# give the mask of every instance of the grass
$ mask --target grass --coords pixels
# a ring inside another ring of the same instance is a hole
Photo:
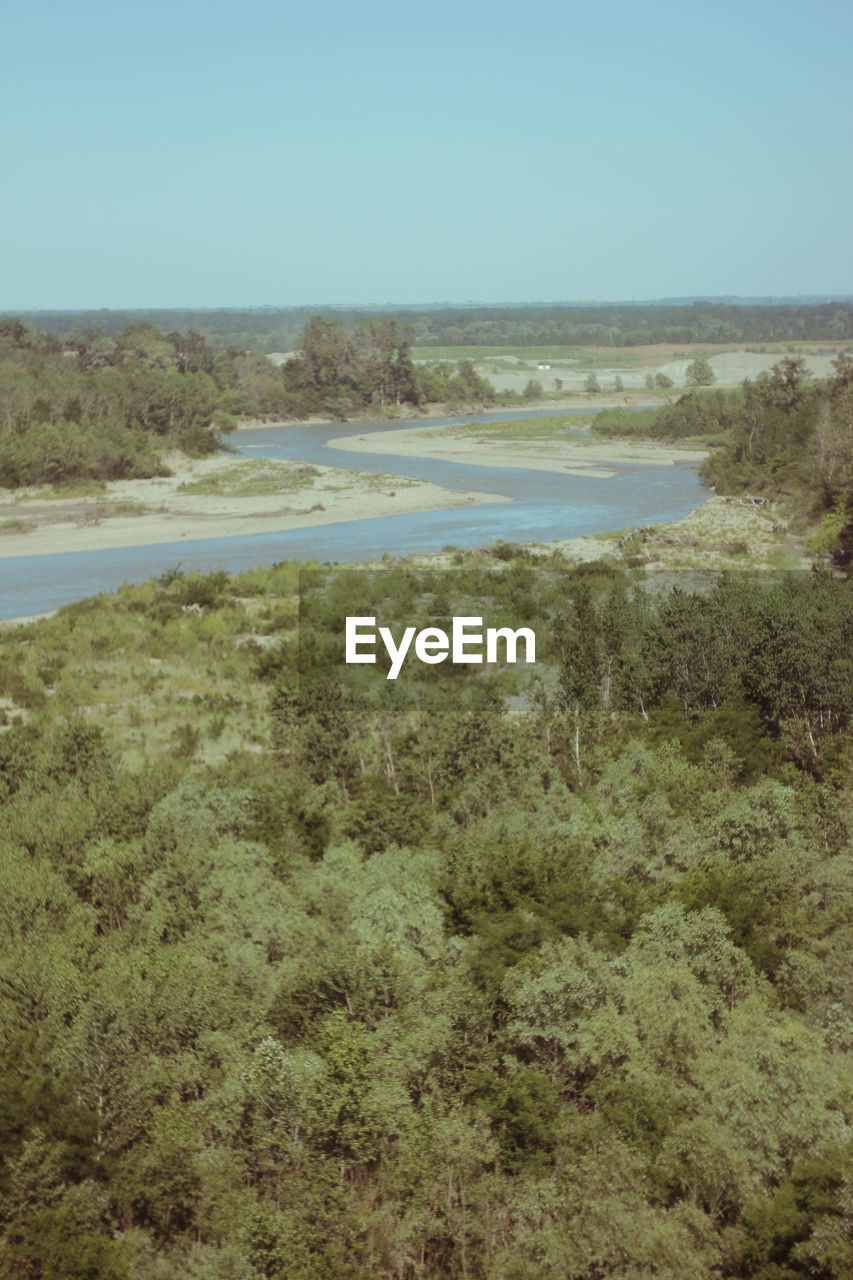
[[[227,497],[260,496],[283,492],[296,492],[313,487],[317,472],[313,469],[291,463],[265,460],[248,460],[196,480],[184,482],[177,489],[178,493]]]
[[[589,370],[644,367],[649,364],[649,347],[604,347],[564,345],[540,345],[531,347],[509,346],[416,347],[412,349],[412,359],[419,361],[449,361],[454,363],[467,359],[479,365],[497,360],[511,367],[510,361],[534,372],[538,362],[570,365],[574,371]],[[710,355],[738,350],[736,344],[703,344],[680,345],[676,350],[669,344],[662,344],[652,363],[662,363],[678,358],[691,358],[699,353]]]
[[[348,490],[368,491],[399,490],[420,484],[417,480],[386,473],[380,474],[343,469],[325,469],[322,473],[313,468],[286,462],[259,460],[242,461],[215,473],[181,484],[175,491],[180,494],[226,497],[259,497],[274,494],[292,494],[311,489],[319,479],[318,492],[338,492]]]
[[[37,626],[0,629],[0,666],[17,658],[21,669],[4,705],[7,713],[20,713],[28,698],[15,695],[33,688],[44,703],[48,679],[55,710],[68,715],[76,713],[101,726],[109,745],[134,768],[158,753],[192,749],[197,759],[211,763],[226,757],[230,752],[251,750],[264,733],[269,689],[254,673],[255,655],[243,645],[248,636],[282,613],[281,588],[290,603],[296,575],[268,569],[230,579],[215,604],[201,616],[185,616],[180,606],[193,577],[178,576],[167,589],[154,582],[121,588],[117,593],[65,609]],[[236,595],[256,576],[270,596],[245,597]],[[202,730],[195,748],[183,726]],[[295,626],[295,602],[290,612]]]
[[[565,416],[544,417],[535,419],[515,420],[466,424],[460,427],[452,428],[450,434],[455,436],[512,440],[559,439],[572,436],[579,430],[584,430],[589,427],[593,414],[589,418],[574,416],[569,419]],[[431,434],[442,435],[446,434],[446,428]]]
[[[543,346],[534,347],[514,346],[490,346],[414,347],[411,353],[412,359],[419,361],[450,361],[454,363],[466,359],[479,363],[491,359],[514,359],[523,363],[535,365],[537,361],[566,360],[564,361],[583,360],[587,353],[585,348],[574,346]]]
[[[770,552],[767,558],[768,563],[771,568],[775,570],[800,570],[802,567],[802,562],[800,558],[793,550],[788,547],[778,547]]]
[[[62,483],[54,486],[48,491],[37,494],[39,498],[51,500],[64,500],[105,495],[107,491],[107,482],[96,480],[82,480],[84,481]]]
[[[417,346],[412,349],[412,358],[417,361],[449,361],[453,363],[467,359],[480,366],[498,360],[500,370],[513,369],[513,362],[535,376],[537,362],[548,362],[553,366],[570,365],[574,371],[588,371],[648,368],[678,359],[691,359],[700,354],[708,356],[745,351],[781,355],[788,353],[819,354],[845,349],[845,343],[805,341],[795,342],[763,343],[765,344],[711,343],[678,344],[664,343],[633,347],[602,347],[569,345],[503,346],[498,345],[437,347]]]

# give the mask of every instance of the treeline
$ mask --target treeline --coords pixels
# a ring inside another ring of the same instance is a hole
[[[580,574],[532,572],[520,561],[497,573],[409,571],[304,575],[296,652],[295,565],[229,578],[173,573],[1,637],[0,694],[26,712],[0,740],[0,1273],[17,1278],[267,1280],[588,1280],[592,1275],[670,1280],[845,1280],[853,1266],[849,971],[851,809],[849,793],[853,600],[849,586],[821,573],[781,580],[693,580],[690,592],[638,585],[594,566]],[[471,614],[536,629],[544,660],[535,672],[416,666],[392,685],[381,670],[340,665],[344,616],[371,611],[392,628]],[[260,726],[252,709],[268,690],[269,718]]]
[[[848,561],[853,553],[853,358],[843,353],[833,361],[834,374],[826,380],[810,380],[803,359],[786,356],[769,373],[732,390],[694,391],[661,408],[636,412],[620,410],[602,412],[593,421],[593,431],[606,435],[640,435],[663,440],[695,439],[716,446],[702,468],[703,477],[723,495],[748,492],[777,499],[799,518],[820,523],[809,549]]]
[[[20,321],[0,322],[0,485],[7,486],[163,474],[162,450],[177,447],[190,454],[206,454],[219,448],[219,432],[232,426],[207,347],[199,336],[163,335],[149,325],[128,329],[114,341],[95,333],[79,339],[71,348],[63,349],[58,341],[28,328]]]
[[[409,330],[393,321],[362,321],[354,325],[315,317],[304,327],[296,355],[279,368],[262,355],[231,347],[217,354],[199,332],[164,334],[148,322],[128,327],[113,338],[97,330],[70,337],[65,345],[17,320],[0,321],[0,487],[162,474],[161,452],[172,447],[194,455],[215,452],[237,415],[294,419],[316,414],[339,419],[369,410],[379,415],[402,406],[438,401],[453,405],[488,402],[495,397],[490,384],[477,376],[470,362],[414,369],[409,354]]]
[[[496,395],[490,383],[477,375],[472,363],[466,359],[454,365],[443,360],[432,365],[414,367],[410,354],[412,333],[410,327],[388,319],[359,321],[350,325],[339,319],[316,316],[309,321],[300,337],[296,354],[282,366],[285,406],[289,415],[301,417],[316,413],[341,418],[370,409],[381,413],[392,406],[438,403],[453,405],[493,403]]]
[[[745,343],[813,340],[835,342],[853,339],[853,304],[846,302],[794,305],[742,305],[697,301],[689,305],[647,304],[638,305],[519,307],[503,312],[490,308],[449,310],[410,318],[418,345],[534,346],[549,345],[635,346],[662,343]]]
[[[805,302],[723,302],[699,300],[685,303],[562,304],[440,308],[326,308],[324,315],[347,324],[371,320],[390,320],[410,326],[417,346],[516,346],[569,345],[625,346],[658,343],[752,343],[804,341],[841,342],[853,340],[853,304],[849,301]],[[166,331],[191,329],[203,335],[216,352],[233,346],[262,352],[291,351],[317,308],[266,308],[247,309],[55,312],[24,313],[24,318],[44,332],[66,340],[76,333],[96,329],[114,339],[127,327],[148,323]]]

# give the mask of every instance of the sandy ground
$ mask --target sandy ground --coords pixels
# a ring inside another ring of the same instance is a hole
[[[803,555],[801,543],[785,527],[783,514],[769,505],[756,509],[748,500],[712,495],[702,504],[682,519],[635,530],[626,530],[524,546],[529,555],[548,561],[556,552],[571,564],[604,561],[617,567],[637,568],[646,572],[666,571],[769,570],[801,570],[811,568],[813,558]],[[447,569],[456,567],[452,552],[436,552],[407,557],[412,563]],[[487,547],[480,550],[482,555],[490,555]],[[500,568],[504,560],[499,559],[494,567]]]
[[[627,551],[641,556],[644,570],[720,570],[804,569],[811,567],[812,558],[803,556],[801,546],[790,534],[779,511],[771,506],[753,508],[748,500],[712,495],[702,504],[680,520],[635,531]],[[555,542],[536,548],[544,555],[559,549],[574,564],[609,557],[619,562],[624,554],[625,532]]]
[[[678,448],[645,441],[601,440],[578,433],[561,440],[505,440],[487,436],[479,437],[469,434],[474,427],[459,432],[456,428],[412,427],[395,431],[332,439],[329,446],[358,453],[394,453],[402,456],[431,458],[466,464],[517,469],[534,469],[604,478],[614,475],[612,466],[639,463],[659,466],[686,463],[698,464],[707,454],[701,449]]]
[[[109,483],[106,493],[89,497],[52,498],[50,490],[37,488],[13,492],[0,490],[0,558],[152,544],[280,531],[392,514],[406,514],[508,499],[478,492],[459,492],[393,475],[380,476],[322,467],[301,470],[311,481],[297,491],[284,487],[271,492],[233,493],[241,485],[229,484],[220,494],[179,493],[181,484],[235,474],[235,469],[258,468],[258,464],[222,457],[194,461],[167,459],[174,472],[170,477]],[[290,472],[300,472],[299,464],[291,464]],[[286,469],[289,464],[273,464]]]

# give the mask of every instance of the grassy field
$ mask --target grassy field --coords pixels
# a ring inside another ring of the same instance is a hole
[[[625,368],[652,367],[680,358],[693,358],[698,355],[712,356],[729,352],[744,351],[781,356],[787,354],[834,354],[845,345],[804,341],[742,345],[730,343],[672,344],[667,343],[624,347],[591,347],[563,345],[511,346],[494,345],[437,347],[417,346],[412,349],[412,359],[419,361],[457,361],[467,359],[479,364],[492,360],[516,361],[534,370],[538,362],[569,363],[576,367],[593,370],[597,368],[621,366]]]

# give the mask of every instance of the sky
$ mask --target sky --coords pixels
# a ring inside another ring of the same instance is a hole
[[[109,0],[33,0],[26,6],[5,0],[0,120],[0,310],[614,300],[699,296],[853,295],[853,8],[847,0],[662,3],[649,7],[617,0],[600,7],[548,0],[526,5],[501,1],[278,0],[151,0],[132,6]]]

